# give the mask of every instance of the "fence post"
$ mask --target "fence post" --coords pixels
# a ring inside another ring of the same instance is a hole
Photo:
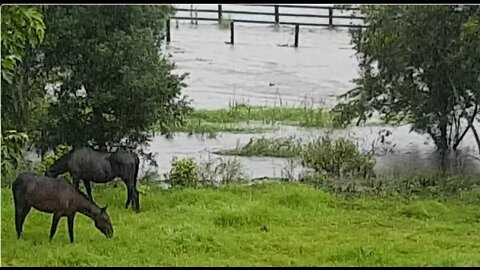
[[[167,19],[166,22],[166,39],[167,43],[169,43],[171,39],[170,32],[170,19]]]
[[[218,5],[218,22],[220,25],[222,18],[222,5]]]
[[[295,27],[295,40],[294,47],[298,47],[299,35],[299,24],[296,24]]]
[[[360,27],[358,27],[358,39],[357,43],[358,41],[357,51],[359,52],[361,49],[362,33],[362,28]]]
[[[234,21],[231,21],[230,24],[230,42],[233,46],[234,42]]]
[[[198,11],[196,7],[195,10],[195,25],[198,25]]]
[[[275,24],[278,24],[279,22],[279,6],[277,5],[274,6],[275,16]]]
[[[190,14],[191,24],[193,24],[194,23],[193,18],[193,5],[190,5]]]
[[[333,9],[331,8],[329,8],[329,26],[330,28],[333,27]]]

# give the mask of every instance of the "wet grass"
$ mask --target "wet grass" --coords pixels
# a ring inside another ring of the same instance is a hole
[[[326,109],[318,108],[305,108],[283,107],[275,107],[253,106],[244,105],[240,104],[227,109],[205,110],[196,110],[191,116],[192,119],[200,119],[206,122],[213,123],[236,123],[254,121],[260,122],[264,124],[275,124],[296,125],[306,127],[337,127],[334,114]]]
[[[275,124],[317,128],[339,128],[342,126],[338,123],[336,115],[328,110],[319,108],[272,107],[256,106],[252,106],[240,104],[224,109],[217,109],[209,110],[201,109],[193,111],[187,118],[185,125],[171,128],[172,132],[203,133],[230,132],[237,133],[244,132],[242,133],[264,132],[267,130],[276,129]]]
[[[205,134],[214,135],[217,133],[260,133],[276,129],[274,126],[260,126],[244,125],[240,125],[237,123],[221,123],[209,122],[197,117],[193,116],[186,119],[186,123],[182,126],[172,128],[172,132],[183,132],[191,134]]]
[[[2,189],[2,240],[1,261],[4,266],[185,266],[480,266],[480,215],[478,211],[480,190],[474,190],[457,197],[440,200],[424,199],[409,200],[395,197],[380,197],[346,198],[335,196],[306,185],[287,183],[283,184],[261,184],[250,187],[233,186],[214,189],[191,189],[166,191],[151,189],[141,197],[142,212],[138,214],[124,209],[125,187],[94,187],[94,197],[100,206],[109,203],[109,213],[114,224],[115,236],[109,240],[95,229],[93,222],[81,215],[77,216],[75,226],[76,243],[69,244],[66,221],[61,219],[55,238],[50,242],[48,237],[52,216],[32,210],[25,222],[23,239],[17,240],[15,235],[12,198],[10,189]]]
[[[273,157],[288,158],[299,157],[301,153],[304,146],[301,140],[292,136],[284,138],[266,138],[264,137],[256,139],[251,139],[246,145],[232,149],[222,150],[214,153],[217,154],[224,155],[247,156],[249,157],[254,156]]]

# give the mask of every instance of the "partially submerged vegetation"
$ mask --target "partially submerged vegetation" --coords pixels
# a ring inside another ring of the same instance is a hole
[[[316,128],[340,128],[345,126],[340,124],[336,113],[322,108],[271,107],[259,106],[253,106],[242,104],[238,104],[228,108],[222,109],[197,109],[188,114],[184,124],[179,126],[172,126],[168,129],[172,132],[203,133],[228,132],[236,133],[238,132],[249,133],[260,132],[275,129],[277,124]]]
[[[196,134],[205,134],[213,136],[217,133],[260,133],[276,129],[275,126],[265,126],[253,125],[242,123],[240,124],[235,122],[227,123],[211,122],[205,121],[199,118],[191,117],[192,118],[187,118],[184,124],[180,126],[172,127],[170,132],[182,132],[187,133],[191,135]]]
[[[242,146],[238,146],[234,149],[221,150],[214,153],[224,155],[247,156],[258,156],[275,157],[286,158],[299,157],[303,149],[304,145],[302,140],[294,137],[294,136],[283,138],[269,138],[263,137],[254,139],[253,137],[246,145]]]
[[[299,160],[303,166],[310,168],[318,172],[331,176],[346,177],[344,176],[361,175],[366,178],[368,175],[374,175],[373,168],[375,162],[370,153],[362,153],[357,147],[354,142],[346,138],[332,139],[328,136],[321,136],[311,141],[305,141],[292,136],[285,138],[266,138],[252,139],[244,146],[216,152],[218,154],[226,155],[249,156],[265,156],[285,158],[294,158]]]
[[[277,129],[279,125],[295,126],[307,128],[312,128],[339,129],[347,127],[349,123],[343,123],[340,117],[340,113],[323,108],[303,107],[277,107],[257,106],[242,104],[236,104],[228,108],[218,109],[195,109],[187,115],[183,124],[169,127],[170,132],[183,132],[191,134],[207,134],[214,135],[217,133],[259,133]],[[410,118],[403,119],[393,116],[387,121],[403,124],[407,123]],[[368,125],[382,126],[386,120],[383,115],[378,121],[366,123]],[[160,130],[157,126],[153,130]]]

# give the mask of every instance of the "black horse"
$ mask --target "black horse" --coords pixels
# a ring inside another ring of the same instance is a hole
[[[135,153],[119,150],[113,153],[109,153],[99,152],[89,148],[80,148],[69,152],[56,161],[46,171],[45,176],[55,177],[66,172],[70,173],[73,179],[73,185],[78,190],[80,180],[83,180],[88,195],[93,202],[90,182],[101,183],[106,183],[111,181],[118,177],[120,177],[127,187],[127,201],[125,206],[127,209],[131,201],[133,209],[140,212],[139,194],[136,188],[139,166],[139,158]]]
[[[21,237],[23,224],[27,215],[32,207],[40,211],[53,214],[53,218],[50,233],[50,241],[55,234],[60,218],[66,216],[68,220],[68,229],[70,242],[74,242],[74,233],[73,229],[75,214],[79,212],[94,220],[96,226],[106,237],[111,238],[113,235],[113,228],[105,207],[99,207],[85,195],[76,189],[66,181],[34,174],[32,173],[23,173],[17,177],[12,186],[15,210],[15,225],[18,239]]]

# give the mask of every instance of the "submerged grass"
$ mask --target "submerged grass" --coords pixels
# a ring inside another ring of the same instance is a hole
[[[477,210],[480,199],[480,190],[470,191],[461,196],[444,200],[366,197],[349,199],[335,196],[302,184],[287,183],[283,184],[262,184],[249,187],[232,186],[215,189],[189,189],[165,191],[153,189],[141,196],[142,212],[138,214],[124,209],[125,187],[94,187],[94,197],[99,205],[109,204],[109,211],[115,232],[113,239],[108,239],[95,229],[93,222],[81,215],[77,215],[75,226],[76,243],[69,244],[66,221],[61,219],[55,238],[50,242],[48,238],[51,221],[51,215],[32,210],[25,222],[23,239],[17,240],[14,228],[14,215],[11,189],[2,189],[2,241],[1,260],[4,266],[214,266],[480,266],[480,215]]]
[[[238,125],[238,123],[218,123],[205,121],[199,118],[189,117],[183,126],[175,127],[171,128],[173,132],[183,132],[191,134],[204,134],[227,133],[260,133],[268,131],[275,129],[273,126],[262,126],[242,125]]]
[[[293,136],[283,138],[266,138],[264,137],[256,139],[252,139],[244,146],[233,149],[222,150],[214,153],[221,155],[250,156],[264,156],[271,157],[290,158],[299,157],[302,151],[303,147],[302,140],[298,139]]]
[[[338,128],[342,127],[338,121],[336,114],[328,110],[320,108],[269,107],[259,106],[252,106],[240,104],[224,109],[217,109],[211,110],[201,109],[193,111],[187,118],[185,125],[178,127],[171,127],[172,132],[203,133],[228,132],[242,133],[262,132],[275,128],[275,124],[291,125],[295,126],[321,128]],[[261,126],[257,125],[250,124],[261,124]],[[240,127],[239,124],[245,124]]]
[[[320,108],[305,108],[283,107],[275,107],[253,106],[244,105],[240,104],[227,109],[205,110],[196,110],[190,117],[193,119],[200,119],[206,122],[215,123],[234,123],[256,121],[266,124],[271,124],[278,123],[290,125],[297,125],[307,127],[337,127],[334,114],[328,110]]]

